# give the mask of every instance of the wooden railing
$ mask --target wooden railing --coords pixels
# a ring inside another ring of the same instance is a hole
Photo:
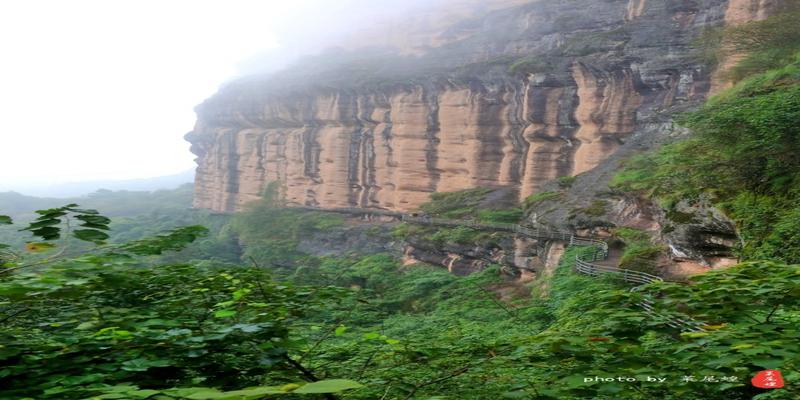
[[[437,226],[464,227],[479,230],[485,230],[513,232],[531,238],[567,242],[569,246],[584,246],[594,248],[593,252],[576,256],[575,263],[575,270],[579,273],[594,277],[605,275],[611,275],[635,286],[630,291],[637,292],[642,285],[664,281],[661,277],[643,272],[627,269],[597,264],[597,261],[607,260],[609,253],[609,248],[607,242],[595,238],[578,236],[570,232],[557,231],[540,228],[534,228],[516,224],[500,223],[483,223],[475,221],[438,218],[424,215],[415,215],[386,210],[361,208],[335,208],[325,209],[307,206],[295,207],[296,208],[318,211],[341,213],[355,215],[376,215],[393,217],[408,223]],[[696,321],[689,317],[675,317],[661,314],[654,307],[654,302],[651,296],[645,296],[644,300],[637,303],[652,319],[663,321],[666,325],[686,331],[699,332],[705,331],[701,322]]]
[[[615,267],[596,264],[596,261],[608,259],[608,246],[606,242],[594,239],[573,237],[569,245],[590,246],[596,250],[591,253],[576,256],[575,268],[577,272],[591,276],[597,276],[610,274],[634,285],[630,292],[636,292],[644,285],[655,282],[663,282],[662,277],[638,271]],[[655,309],[652,297],[647,296],[637,304],[652,318],[662,320],[666,325],[686,331],[697,332],[705,331],[703,324],[688,317],[674,317],[660,314]]]

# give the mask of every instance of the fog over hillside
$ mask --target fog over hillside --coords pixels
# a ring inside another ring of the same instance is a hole
[[[194,182],[194,170],[188,170],[177,174],[147,178],[123,180],[91,180],[87,181],[45,184],[6,184],[0,183],[0,192],[7,191],[12,191],[30,196],[64,198],[83,196],[102,189],[109,190],[150,191],[162,189],[172,189],[184,184]]]

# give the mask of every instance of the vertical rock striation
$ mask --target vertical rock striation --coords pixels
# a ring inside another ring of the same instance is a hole
[[[729,0],[728,4],[725,11],[724,20],[726,26],[735,26],[744,24],[748,22],[764,20],[769,16],[774,14],[785,1],[780,0]],[[715,94],[725,89],[732,87],[733,84],[727,76],[731,69],[740,61],[744,58],[744,54],[729,54],[720,61],[720,64],[712,77],[710,94]],[[723,39],[722,47],[728,45]]]
[[[696,61],[689,44],[705,29],[725,22],[740,0],[707,0],[703,6],[691,1],[599,0],[525,3],[497,0],[490,11],[459,20],[452,20],[437,29],[426,26],[425,45],[414,46],[415,56],[398,55],[389,50],[355,50],[306,60],[288,72],[233,81],[197,108],[198,121],[187,137],[198,160],[194,206],[228,213],[259,197],[268,183],[276,182],[287,202],[322,207],[371,207],[410,211],[428,200],[429,193],[480,187],[510,186],[518,189],[521,199],[532,194],[550,179],[589,171],[613,153],[632,134],[666,108],[701,101],[709,90],[711,73]]]

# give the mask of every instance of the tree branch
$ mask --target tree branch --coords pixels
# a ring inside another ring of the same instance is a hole
[[[311,382],[316,382],[321,380],[315,376],[312,371],[306,368],[300,363],[290,357],[286,354],[284,354],[283,357],[288,363],[302,374],[305,379]],[[329,393],[324,395],[324,397],[329,400],[335,400],[338,398],[334,395]]]
[[[768,323],[773,315],[778,309],[781,305],[779,302],[778,304],[776,304],[767,316],[764,322],[764,323]]]
[[[448,374],[444,376],[421,384],[417,384],[405,398],[406,399],[411,399],[416,393],[421,388],[442,382],[446,380],[451,379],[460,375],[468,371],[471,365],[467,365],[453,371]]]
[[[7,321],[16,316],[28,311],[30,311],[30,308],[25,308],[9,315],[2,319],[0,319],[0,323],[3,323]]]

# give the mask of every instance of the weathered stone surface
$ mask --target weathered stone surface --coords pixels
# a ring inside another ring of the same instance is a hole
[[[711,72],[696,62],[689,45],[704,29],[730,20],[744,20],[760,13],[766,0],[752,0],[755,6],[738,6],[745,0],[671,1],[622,0],[578,0],[567,2],[490,1],[482,13],[474,10],[481,2],[462,1],[458,12],[403,35],[390,34],[377,42],[403,51],[363,49],[310,59],[286,72],[232,82],[197,108],[198,122],[187,136],[198,159],[194,206],[228,213],[259,197],[267,183],[277,181],[287,202],[324,207],[374,207],[411,211],[427,200],[429,193],[479,187],[514,187],[522,198],[541,190],[542,185],[556,177],[579,174],[596,168],[664,110],[703,100],[709,90]],[[741,16],[741,7],[751,14]]]
[[[408,237],[405,242],[404,259],[406,264],[411,264],[419,262],[445,267],[451,272],[458,275],[465,275],[482,270],[492,264],[500,265],[506,271],[511,274],[518,275],[525,271],[532,272],[536,270],[540,259],[535,248],[540,244],[534,240],[523,238],[515,238],[509,235],[492,242],[480,244],[436,243],[421,237]]]
[[[315,231],[306,237],[300,239],[296,249],[302,253],[317,256],[334,256],[339,257],[356,255],[360,256],[384,253],[400,257],[404,246],[402,241],[392,237],[391,231],[397,224],[389,220],[377,223],[347,217],[345,225],[327,229],[323,231]]]
[[[784,0],[729,0],[724,19],[727,26],[737,26],[748,22],[763,20],[775,13],[782,4],[787,2]],[[720,61],[720,65],[714,73],[712,78],[711,87],[711,94],[717,93],[732,86],[732,82],[726,76],[731,69],[744,57],[744,55],[735,53],[729,55]],[[728,45],[724,41],[723,46]]]
[[[660,217],[662,227],[663,239],[669,246],[672,258],[679,260],[699,260],[706,265],[713,264],[707,259],[730,258],[736,258],[732,251],[740,242],[734,223],[721,212],[710,205],[708,201],[701,201],[693,203],[682,201],[676,205],[674,210],[664,214]]]

